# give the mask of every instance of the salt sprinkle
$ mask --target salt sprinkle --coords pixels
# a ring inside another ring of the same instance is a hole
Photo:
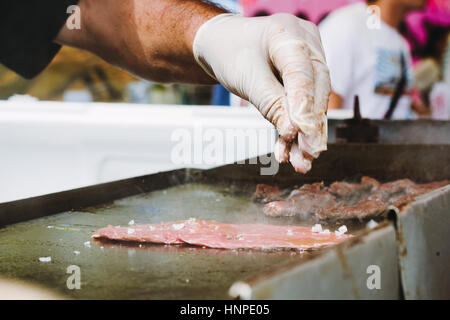
[[[128,235],[129,234],[133,234],[135,231],[135,229],[129,228],[127,230]]]
[[[291,229],[288,229],[287,231],[287,235],[291,235],[289,236],[293,235],[293,233]]]
[[[344,225],[342,226],[337,230],[340,232],[344,234],[345,233],[348,231],[347,227]]]
[[[84,244],[85,247],[90,248],[91,248],[91,246],[90,241],[86,241]]]
[[[335,230],[335,235],[338,236],[340,236],[344,234],[348,231],[346,226],[344,225],[342,226],[336,231]]]
[[[173,224],[172,227],[174,230],[182,230],[180,229],[184,228],[184,224],[182,223],[180,224]]]
[[[51,262],[51,257],[39,257],[39,261],[42,262]]]
[[[74,250],[76,251],[73,251],[75,255],[79,255],[80,253],[81,252]]]
[[[149,228],[152,232],[153,231],[156,229],[155,227],[150,225]]]
[[[367,228],[372,229],[376,227],[377,225],[378,227],[378,223],[372,219],[367,223],[366,227],[367,225]]]
[[[312,227],[311,231],[314,233],[322,233],[322,228],[321,224],[316,224]]]
[[[238,298],[238,297],[244,300],[247,300],[251,299],[252,295],[252,289],[247,283],[239,281],[237,282],[236,282],[230,287],[229,292],[228,292],[230,296],[234,298]]]
[[[129,225],[134,225],[135,223],[135,221],[134,220],[130,220],[128,224]]]
[[[320,234],[330,234],[330,230],[328,229],[324,229],[326,230],[320,231]]]

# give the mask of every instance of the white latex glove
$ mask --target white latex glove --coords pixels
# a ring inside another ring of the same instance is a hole
[[[221,14],[204,23],[199,29],[195,37],[193,47],[196,60],[205,71],[230,91],[255,105],[265,118],[274,124],[280,136],[275,148],[275,155],[278,161],[283,162],[290,160],[296,171],[306,173],[311,167],[311,161],[327,148],[327,121],[326,114],[330,85],[329,73],[326,64],[318,29],[314,24],[288,14],[278,14],[266,17],[248,18],[231,14]]]

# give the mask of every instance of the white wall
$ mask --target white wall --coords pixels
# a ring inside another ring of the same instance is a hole
[[[115,180],[183,167],[196,167],[205,168],[229,162],[225,160],[214,164],[179,164],[172,162],[171,153],[177,141],[171,141],[172,132],[181,128],[194,132],[195,128],[204,128],[203,132],[209,128],[230,129],[251,129],[267,131],[268,140],[252,152],[247,150],[247,154],[237,153],[233,161],[271,152],[275,135],[273,127],[253,108],[165,106],[128,104],[79,103],[42,102],[13,100],[0,102],[0,202],[8,201]],[[348,114],[335,113],[338,118]]]

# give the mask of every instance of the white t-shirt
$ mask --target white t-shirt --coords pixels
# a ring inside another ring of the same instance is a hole
[[[447,46],[446,50],[444,54],[443,67],[443,73],[444,81],[448,84],[446,85],[450,86],[450,33],[447,40]]]
[[[352,109],[355,94],[359,96],[361,112],[363,117],[378,119],[383,118],[388,109],[395,88],[401,77],[401,55],[404,55],[407,68],[408,89],[412,83],[411,66],[411,58],[408,44],[398,31],[381,21],[377,24],[373,23],[374,17],[365,3],[356,3],[337,10],[332,13],[320,24],[319,28],[327,61],[330,71],[332,90],[343,98],[343,109]],[[405,93],[400,99],[392,118],[397,119],[409,119],[414,117],[410,108],[411,98]]]

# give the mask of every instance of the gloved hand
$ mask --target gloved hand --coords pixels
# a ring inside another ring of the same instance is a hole
[[[257,107],[264,117],[275,125],[280,137],[275,147],[275,155],[278,161],[283,162],[290,160],[296,171],[306,173],[311,167],[311,161],[327,148],[327,121],[326,114],[330,85],[329,73],[327,68],[318,30],[314,24],[288,14],[278,14],[266,17],[248,18],[231,14],[221,14],[202,24],[195,37],[193,47],[195,58],[203,69],[231,92],[250,102]]]

